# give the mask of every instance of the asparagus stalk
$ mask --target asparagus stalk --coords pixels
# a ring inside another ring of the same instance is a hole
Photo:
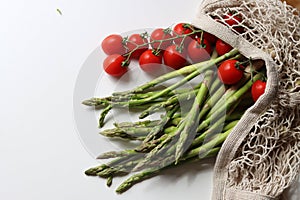
[[[138,153],[134,150],[128,149],[129,150],[117,151],[111,151],[103,153],[98,156],[97,155],[97,159],[108,159],[112,158],[123,157],[135,154],[136,153]]]
[[[102,171],[110,167],[110,166],[114,166],[118,165],[131,158],[132,157],[136,156],[137,154],[132,153],[134,154],[130,154],[124,157],[117,158],[106,164],[102,164],[102,165],[91,168],[85,171],[85,174],[91,176],[97,176],[97,173]]]
[[[100,115],[99,120],[99,128],[100,128],[104,126],[104,121],[106,116],[112,108],[112,105],[108,105],[102,112]]]
[[[116,128],[120,128],[137,127],[153,127],[159,124],[160,120],[143,120],[145,121],[129,122],[124,122],[118,123],[114,123],[114,125]]]
[[[113,180],[113,176],[109,176],[107,179],[107,182],[106,184],[109,188],[112,184]]]
[[[141,140],[141,141],[145,139],[149,132],[151,132],[152,129],[153,131],[153,127],[122,127],[124,128],[119,128],[107,129],[98,133],[100,134],[107,137],[115,138],[119,138],[131,140]]]
[[[209,89],[212,82],[213,76],[214,73],[212,71],[208,71],[206,74],[201,86],[195,99],[192,107],[191,110],[183,120],[185,121],[180,124],[180,126],[184,126],[181,132],[179,132],[179,139],[177,143],[175,144],[176,146],[175,158],[177,163],[182,155],[188,148],[191,142],[194,139],[195,135],[190,133],[196,133],[197,126],[199,122],[199,113],[203,104],[205,100]]]
[[[99,172],[95,175],[103,178],[108,178],[118,176],[122,176],[126,175],[131,172],[132,169],[138,162],[142,157],[143,156],[138,155],[134,157],[132,157],[126,160],[118,165],[113,166],[109,166],[109,167]]]

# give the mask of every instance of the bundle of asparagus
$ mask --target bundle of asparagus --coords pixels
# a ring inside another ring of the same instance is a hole
[[[178,70],[167,73],[129,91],[113,93],[111,96],[103,98],[92,98],[84,101],[83,104],[97,108],[103,108],[99,121],[100,128],[104,125],[105,117],[112,108],[131,108],[140,109],[142,121],[115,123],[115,128],[104,130],[100,133],[107,137],[112,137],[141,141],[135,148],[117,152],[113,151],[101,154],[97,159],[105,159],[114,158],[110,162],[86,170],[85,174],[91,176],[99,176],[107,179],[107,185],[110,186],[114,177],[135,173],[121,184],[116,190],[117,193],[123,193],[135,184],[146,179],[156,175],[164,169],[180,165],[184,163],[193,162],[209,157],[216,156],[223,142],[230,133],[244,113],[253,103],[249,90],[254,82],[264,77],[264,62],[259,60],[249,61],[240,54],[236,48],[221,56],[214,54],[210,60],[184,67]],[[245,63],[245,58],[248,64],[243,71],[243,77],[238,83],[231,85],[224,85],[217,74],[217,66],[227,60],[236,60],[240,63]],[[192,88],[181,87],[199,75],[204,77],[202,82]],[[144,120],[145,117],[163,110],[164,114],[158,120]],[[158,87],[160,84],[175,78],[180,78],[177,82],[165,88]],[[191,107],[185,112],[181,109],[181,105],[190,103]]]

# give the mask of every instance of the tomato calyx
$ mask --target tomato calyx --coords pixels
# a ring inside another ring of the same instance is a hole
[[[178,51],[180,53],[182,53],[184,49],[183,41],[180,45],[176,45],[176,49],[175,47],[176,51]]]
[[[128,67],[130,63],[129,59],[127,57],[127,59],[121,62],[121,67]]]
[[[236,62],[234,65],[236,69],[241,70],[243,71],[245,68],[243,64],[243,62]]]
[[[207,45],[202,42],[204,41],[202,39],[199,44],[199,41],[196,42],[198,43],[197,48],[201,48],[199,49],[203,48],[205,49],[207,46]]]
[[[128,44],[129,36],[125,36],[124,38],[123,36],[122,43],[125,48],[126,48],[127,42]]]
[[[147,31],[146,31],[142,33],[141,32],[140,37],[143,39],[148,39],[149,37],[149,35]]]
[[[171,34],[172,33],[172,29],[169,27],[164,29],[163,28],[163,33],[166,34]]]
[[[159,49],[152,49],[152,54],[156,56],[159,56],[160,55],[162,51]]]

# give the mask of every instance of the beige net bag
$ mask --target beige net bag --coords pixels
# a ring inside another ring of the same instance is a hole
[[[204,0],[193,23],[197,27],[215,35],[239,50],[242,54],[253,59],[263,59],[266,64],[268,80],[265,93],[245,114],[223,145],[217,159],[215,169],[213,199],[218,200],[227,200],[236,199],[240,200],[265,199],[278,199],[286,188],[290,186],[296,179],[299,172],[300,160],[300,13],[294,8],[276,0],[247,0],[243,1],[231,0]],[[241,23],[230,27],[222,24],[223,16],[229,12],[239,14],[243,19]],[[236,30],[241,27],[245,30],[242,34]]]

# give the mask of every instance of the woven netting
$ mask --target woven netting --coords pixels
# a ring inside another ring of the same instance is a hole
[[[223,188],[230,188],[233,190],[245,191],[262,195],[272,198],[278,197],[295,180],[299,172],[300,160],[300,13],[294,8],[280,1],[270,0],[246,0],[244,1],[206,1],[204,8],[201,12],[230,29],[235,34],[247,41],[258,49],[268,54],[274,62],[275,69],[278,82],[276,88],[276,93],[272,99],[266,98],[269,102],[248,131],[241,144],[237,147],[234,155],[228,163],[221,165],[217,162],[223,162],[222,158],[217,160],[216,167],[221,166],[226,166],[226,174]],[[243,18],[242,22],[230,27],[223,21],[226,15],[234,19],[235,14]],[[220,156],[228,156],[221,151]],[[215,199],[221,199],[221,197],[216,195]],[[234,141],[225,141],[230,142],[234,143]],[[259,100],[256,104],[260,104]]]

